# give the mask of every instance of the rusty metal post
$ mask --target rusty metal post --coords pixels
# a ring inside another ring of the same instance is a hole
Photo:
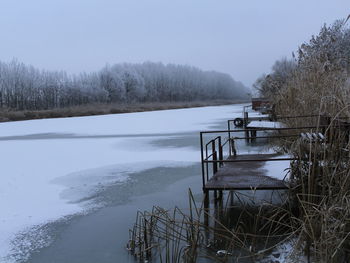
[[[248,112],[244,112],[244,126],[245,134],[247,142],[249,142],[249,138],[250,134],[249,135],[249,130],[247,130],[248,120]]]
[[[244,112],[244,121],[243,125],[244,123],[244,128],[246,128],[248,124],[248,120],[249,116],[248,117],[248,112]]]
[[[213,168],[213,175],[215,175],[215,173],[216,173],[218,169],[217,154],[215,143],[215,140],[213,140],[212,143],[212,152]],[[214,199],[218,198],[217,197],[217,192],[215,189],[214,194]]]
[[[223,198],[223,191],[221,190],[219,190],[219,197],[218,197],[221,201]]]
[[[218,168],[218,162],[217,157],[217,153],[216,150],[213,154],[213,176],[216,172],[217,174]]]
[[[251,134],[251,141],[255,140],[257,136],[257,131],[254,129],[253,128],[250,132]]]
[[[234,205],[234,193],[232,190],[229,192],[230,198],[230,206],[233,207]]]
[[[216,173],[218,169],[217,154],[216,148],[215,145],[215,141],[213,141],[212,144],[212,151],[213,167],[213,174],[215,174]]]
[[[237,152],[235,146],[235,141],[233,137],[231,140],[230,138],[230,152],[233,153],[229,155],[233,155],[232,154],[235,156],[237,156]]]
[[[203,134],[204,133],[200,132],[200,139],[201,155],[201,159],[202,175],[202,188],[204,192],[206,190],[204,190],[205,188],[205,171],[204,162],[203,143]]]
[[[209,226],[209,212],[210,214],[209,205],[210,205],[209,198],[209,192],[208,190],[204,190],[204,222],[205,226]]]
[[[228,133],[228,139],[232,138],[231,137],[231,130],[230,126],[231,128],[230,121],[230,120],[227,121]]]
[[[221,136],[219,136],[218,141],[219,159],[220,163],[219,161],[219,167],[223,166],[223,161],[222,163],[223,157],[223,149],[222,145]]]
[[[250,142],[251,136],[251,132],[247,127],[245,131],[246,142]]]

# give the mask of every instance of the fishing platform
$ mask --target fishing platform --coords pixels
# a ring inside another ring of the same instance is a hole
[[[277,179],[282,177],[279,173],[271,176],[264,168],[267,162],[273,162],[294,160],[292,158],[273,153],[237,154],[236,145],[238,140],[247,140],[246,136],[239,136],[245,133],[247,129],[241,130],[230,130],[209,131],[200,133],[201,144],[202,170],[202,185],[204,193],[208,193],[213,190],[215,195],[219,191],[220,196],[224,190],[236,191],[234,190],[272,190],[289,189],[288,181]],[[254,140],[261,138],[272,138],[272,134],[264,136],[255,136]],[[213,134],[216,137],[208,141],[204,138]],[[275,130],[274,128],[266,128],[265,131],[270,131]],[[237,134],[238,136],[232,136]]]
[[[253,143],[258,140],[265,139],[265,145],[270,140],[279,139],[277,140],[286,139],[289,137],[299,137],[305,140],[305,134],[310,134],[312,139],[312,134],[326,134],[330,123],[330,118],[318,115],[274,117],[279,120],[294,118],[313,118],[314,120],[309,122],[311,126],[301,127],[292,127],[288,128],[278,122],[269,122],[264,115],[262,118],[256,117],[249,119],[247,114],[245,114],[243,129],[236,128],[236,119],[227,121],[227,130],[206,131],[200,132],[202,176],[202,188],[207,197],[212,190],[216,199],[218,193],[221,198],[223,191],[254,190],[278,190],[289,189],[291,186],[287,172],[289,164],[284,163],[286,170],[281,175],[281,169],[274,170],[272,165],[266,170],[266,165],[271,162],[290,161],[296,160],[293,156],[283,155],[275,153],[271,153],[237,154],[237,142],[240,140],[245,140],[247,144]],[[339,129],[339,121],[337,125],[336,129]]]
[[[206,183],[204,187],[207,191],[210,190],[244,190],[261,189],[259,190],[287,189],[288,185],[284,182],[275,178],[266,175],[266,172],[263,168],[266,162],[264,159],[273,160],[275,159],[271,159],[278,156],[275,154],[258,154],[250,155],[247,154],[243,155],[231,156],[226,159],[229,161],[233,161],[235,162],[230,162],[220,168]]]

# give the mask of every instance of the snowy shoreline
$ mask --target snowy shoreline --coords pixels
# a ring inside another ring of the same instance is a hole
[[[115,114],[136,113],[154,111],[180,109],[194,108],[199,107],[218,106],[247,103],[244,101],[233,101],[231,100],[198,101],[188,102],[157,102],[139,103],[97,104],[93,104],[83,105],[66,108],[62,108],[47,110],[39,110],[35,111],[31,110],[23,111],[12,111],[10,110],[1,112],[0,122],[9,122],[16,121],[33,120],[55,118],[78,117],[87,117],[105,115]]]

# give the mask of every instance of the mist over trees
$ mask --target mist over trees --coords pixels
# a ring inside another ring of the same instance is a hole
[[[42,110],[67,107],[95,103],[165,102],[188,101],[206,101],[224,99],[242,99],[247,97],[247,90],[243,84],[234,80],[230,75],[212,71],[203,71],[194,67],[178,65],[146,62],[142,64],[118,64],[110,66],[106,66],[98,72],[75,75],[69,75],[65,72],[42,71],[14,60],[8,63],[0,62],[0,108],[16,110]]]

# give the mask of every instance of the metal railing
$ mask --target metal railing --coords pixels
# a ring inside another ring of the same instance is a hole
[[[278,161],[294,160],[294,158],[264,158],[256,159],[258,158],[246,159],[229,159],[228,157],[236,155],[235,142],[237,140],[247,139],[247,136],[233,136],[231,135],[244,132],[255,129],[245,128],[247,129],[235,129],[204,131],[200,132],[201,157],[202,175],[202,184],[204,189],[206,184],[210,179],[225,163],[246,162],[255,162]],[[300,136],[300,132],[324,132],[330,126],[326,125],[319,125],[317,126],[307,126],[287,128],[261,128],[260,131],[275,131],[277,134],[261,136],[256,136],[255,139],[272,139],[296,137]],[[206,142],[204,136],[211,134],[227,134],[227,138],[223,135],[218,135],[214,138]],[[291,134],[281,134],[282,131],[297,131],[297,133]],[[228,120],[229,124],[232,120]],[[349,127],[350,123],[346,123]]]
[[[264,136],[256,136],[257,129],[247,127],[248,120],[256,120],[271,119],[268,117],[257,117],[249,118],[246,109],[248,107],[244,107],[244,129],[232,129],[232,125],[234,119],[227,120],[227,130],[220,130],[204,131],[200,132],[201,155],[202,175],[203,190],[206,183],[209,179],[209,174],[214,175],[225,163],[244,162],[274,161],[291,160],[295,160],[292,158],[269,158],[236,160],[232,159],[228,159],[228,157],[236,155],[235,141],[243,139],[252,141],[256,139],[272,139],[292,137],[299,137],[301,132],[321,132],[330,140],[340,130],[346,131],[348,137],[350,133],[350,118],[346,117],[339,117],[334,118],[329,116],[321,115],[308,115],[286,116],[275,116],[275,120],[314,118],[313,125],[308,126],[290,127],[278,127],[270,128],[259,127],[258,131],[273,131],[277,133]],[[224,134],[225,132],[228,136],[224,140],[223,135],[219,135],[205,143],[204,140],[204,135],[211,134]],[[280,134],[284,131],[296,131],[296,134]],[[243,133],[245,136],[231,136],[238,133]],[[249,137],[249,133],[254,134],[253,140]]]

